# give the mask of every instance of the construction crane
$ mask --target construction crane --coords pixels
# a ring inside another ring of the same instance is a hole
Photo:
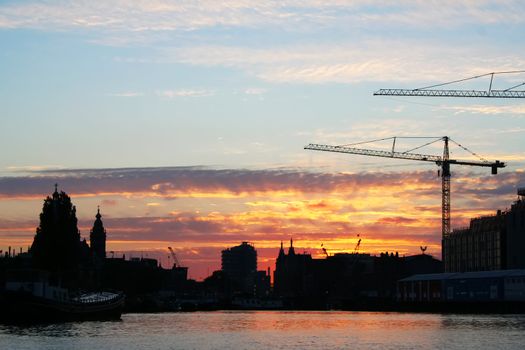
[[[321,245],[321,248],[323,252],[326,256],[328,259],[329,255],[329,254],[327,250],[323,245],[323,242]]]
[[[517,70],[513,71],[494,72],[456,80],[424,87],[415,89],[381,89],[375,92],[374,95],[393,96],[416,96],[439,97],[456,97],[501,98],[525,98],[525,90],[514,90],[517,88],[525,85],[525,82],[514,85],[507,88],[497,90],[492,88],[495,76],[502,75],[525,73],[525,70]],[[490,81],[487,90],[480,90],[436,89],[434,88],[481,78],[490,76]]]
[[[358,253],[360,246],[361,242],[361,238],[359,238],[354,249],[353,253],[356,254]],[[360,234],[357,234],[357,237],[360,237]]]
[[[448,237],[451,232],[450,221],[450,215],[451,211],[450,206],[450,180],[451,176],[450,169],[450,165],[463,165],[485,167],[491,168],[493,174],[497,174],[497,169],[505,167],[505,163],[498,161],[490,162],[482,158],[478,155],[452,140],[447,136],[443,136],[425,144],[403,152],[399,152],[395,151],[395,142],[401,137],[393,137],[370,141],[338,146],[315,144],[309,144],[303,148],[309,150],[352,154],[410,160],[432,162],[436,164],[441,168],[439,172],[442,179],[442,238]],[[459,160],[449,158],[449,141],[451,141],[460,147],[481,159],[481,161]],[[393,143],[391,151],[374,150],[350,147],[354,145],[385,140],[393,139]],[[426,155],[412,152],[418,149],[439,141],[444,141],[444,148],[442,156],[434,155]],[[358,248],[360,240],[356,248]]]
[[[173,268],[181,267],[181,264],[180,264],[178,259],[172,247],[168,247],[168,249],[172,258],[173,262]]]

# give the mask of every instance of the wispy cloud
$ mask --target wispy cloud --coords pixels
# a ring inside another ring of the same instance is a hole
[[[525,133],[525,128],[523,127],[514,127],[516,128],[511,128],[501,129],[494,132],[502,134],[509,133],[509,134],[516,133]],[[521,159],[524,160],[525,160],[525,159]]]
[[[475,114],[498,115],[504,114],[509,115],[513,115],[521,117],[524,117],[525,113],[525,106],[521,105],[470,105],[466,106],[440,106],[439,109],[448,110],[454,111],[454,114],[459,114],[468,113]]]
[[[331,23],[345,22],[357,27],[373,23],[380,23],[388,25],[421,26],[449,26],[473,23],[491,24],[498,23],[523,23],[523,3],[519,1],[510,1],[500,2],[496,5],[489,1],[472,1],[460,2],[448,0],[437,3],[407,1],[395,2],[383,1],[375,2],[367,0],[352,1],[330,0],[325,1],[311,0],[260,1],[256,3],[244,0],[225,1],[217,0],[202,0],[177,2],[156,0],[152,1],[141,1],[119,0],[110,3],[100,0],[93,0],[86,2],[77,2],[59,1],[50,3],[30,2],[6,4],[0,7],[0,26],[10,28],[36,28],[46,30],[73,28],[105,29],[138,32],[186,31],[217,26],[246,27],[279,25],[289,29],[315,25],[327,25]]]
[[[247,95],[264,95],[267,91],[267,89],[261,88],[249,88],[244,91],[244,93]]]
[[[150,1],[134,1],[120,0],[111,2],[94,0],[86,2],[73,2],[62,1],[49,3],[29,2],[0,5],[0,28],[31,28],[45,31],[84,30],[89,32],[88,40],[106,45],[119,46],[131,44],[147,45],[152,42],[163,48],[147,57],[136,58],[118,57],[121,62],[172,62],[203,66],[233,67],[266,81],[280,83],[349,83],[365,81],[444,81],[494,70],[525,69],[525,62],[520,46],[504,48],[484,45],[455,45],[448,40],[437,42],[417,38],[375,41],[373,35],[363,35],[363,28],[377,27],[385,31],[401,27],[416,31],[420,28],[477,25],[519,24],[524,22],[525,3],[518,1],[505,1],[496,5],[489,1],[443,1],[439,2],[409,1],[396,2],[363,0],[355,1],[332,0],[328,1],[309,0],[265,1],[255,3],[247,0],[219,1],[207,0],[175,2],[158,0]],[[272,34],[276,27],[285,32],[321,33],[324,29],[332,38],[331,32],[343,29],[356,34],[358,40],[333,39],[311,44],[286,40],[286,45],[275,39],[255,48],[251,45],[227,39],[212,29],[229,30],[234,39],[238,34],[238,29],[258,30]],[[180,91],[165,91],[165,97],[180,96]],[[186,96],[196,96],[188,90]],[[195,40],[179,38],[193,38],[195,32]]]
[[[525,68],[525,59],[518,53],[487,52],[486,48],[452,46],[447,43],[433,43],[426,41],[407,40],[403,41],[361,40],[359,42],[338,44],[299,45],[283,47],[254,48],[223,46],[200,46],[164,50],[164,60],[194,65],[233,67],[244,71],[263,80],[278,83],[325,83],[329,82],[348,83],[367,81],[392,81],[405,82],[414,81],[439,82],[486,73],[488,66],[495,70],[517,70]],[[454,57],[454,65],[450,66],[450,57]]]
[[[171,99],[178,97],[204,97],[211,96],[215,95],[215,91],[211,90],[201,89],[182,89],[178,90],[168,90],[156,91],[157,96]]]
[[[42,198],[57,180],[61,187],[77,196],[113,196],[168,199],[181,198],[252,198],[263,197],[284,198],[319,193],[350,193],[355,197],[364,199],[373,192],[382,191],[387,192],[397,188],[398,197],[411,197],[411,191],[417,188],[417,196],[432,194],[440,186],[433,171],[337,173],[314,172],[302,169],[280,169],[258,170],[236,169],[217,169],[197,167],[171,167],[167,168],[92,169],[44,171],[35,172],[28,176],[0,177],[0,198]],[[496,194],[512,194],[516,186],[525,182],[525,172],[503,172],[496,177],[492,176],[457,172],[456,179],[460,187],[455,188],[456,193],[482,198]],[[409,192],[405,186],[413,186]],[[159,200],[150,200],[156,204]]]
[[[11,172],[28,172],[51,170],[57,170],[62,169],[65,167],[61,165],[32,165],[20,166],[16,166],[12,165],[14,166],[8,166],[6,169]]]
[[[128,92],[111,93],[107,94],[107,96],[118,97],[139,97],[144,95],[144,94],[140,92],[126,91]]]

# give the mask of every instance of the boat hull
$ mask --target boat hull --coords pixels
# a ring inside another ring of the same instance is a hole
[[[120,320],[124,304],[124,295],[121,294],[117,297],[111,300],[102,302],[84,303],[69,301],[61,302],[38,297],[29,294],[6,292],[3,297],[2,320],[16,322],[44,322],[67,321],[102,320]]]

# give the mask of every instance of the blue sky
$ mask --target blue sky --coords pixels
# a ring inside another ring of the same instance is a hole
[[[525,105],[523,100],[375,97],[371,94],[380,88],[397,87],[414,88],[495,71],[525,70],[525,4],[521,1],[382,1],[303,0],[275,1],[89,1],[0,1],[0,195],[7,223],[0,222],[0,231],[7,232],[16,226],[31,238],[37,216],[43,198],[57,179],[83,187],[71,179],[85,176],[44,170],[204,166],[210,169],[240,169],[302,172],[351,173],[362,182],[368,173],[396,173],[395,178],[422,177],[431,182],[424,171],[436,171],[432,165],[307,151],[302,149],[307,143],[345,144],[391,136],[449,136],[483,156],[508,162],[505,180],[481,178],[485,184],[469,183],[469,176],[488,175],[485,169],[453,169],[462,176],[462,186],[481,187],[485,194],[495,191],[502,196],[489,204],[468,191],[463,191],[463,222],[476,213],[465,211],[477,206],[483,213],[507,204],[525,170]],[[103,169],[99,175],[89,174],[89,189],[64,188],[67,192],[80,193],[79,215],[88,223],[98,202],[108,203],[103,214],[112,219],[146,216],[165,217],[180,209],[212,213],[213,197],[223,196],[220,206],[231,213],[253,207],[253,198],[236,197],[233,204],[223,189],[213,195],[199,185],[193,189],[205,198],[174,201],[171,197],[163,201],[142,188],[107,190]],[[525,81],[525,74],[497,76],[494,88],[505,88]],[[452,87],[486,89],[489,79],[485,79]],[[428,204],[428,197],[414,197],[398,205],[402,213],[410,203]],[[250,190],[255,199],[263,192],[282,201],[273,186],[270,192]],[[381,189],[367,193],[370,203],[380,202]],[[91,180],[99,178],[106,192],[99,193]],[[464,158],[470,155],[453,147],[453,157]],[[399,144],[400,150],[416,146],[416,140]],[[275,230],[275,240],[294,231]],[[314,187],[307,200],[321,200]],[[440,145],[422,151],[440,155]],[[9,187],[15,177],[20,179],[15,188]],[[9,239],[0,235],[0,247]],[[388,143],[374,146],[388,148]]]
[[[309,166],[311,156],[302,151],[302,145],[312,141],[336,144],[397,135],[450,135],[483,154],[523,158],[522,146],[524,105],[521,101],[491,101],[448,99],[417,99],[372,97],[372,92],[381,87],[414,87],[494,71],[525,68],[523,39],[524,5],[518,1],[417,2],[339,1],[288,1],[283,2],[215,1],[115,1],[41,2],[17,1],[0,4],[0,76],[0,114],[2,118],[1,148],[14,150],[1,157],[0,168],[7,170],[32,166],[99,167],[193,165],[238,166]],[[325,155],[312,156],[323,165]]]

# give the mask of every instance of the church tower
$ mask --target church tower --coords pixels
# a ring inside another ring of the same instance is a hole
[[[90,246],[92,254],[100,258],[106,258],[106,231],[103,225],[101,218],[100,209],[97,209],[96,219],[94,223],[93,227],[90,232]]]
[[[53,194],[45,199],[40,218],[40,223],[37,229],[30,251],[33,257],[35,267],[51,271],[62,271],[75,269],[84,257],[85,249],[87,246],[85,242],[81,240],[77,224],[76,209],[72,203],[70,198],[64,191],[58,192],[58,185],[55,185],[55,190]]]
[[[295,254],[295,250],[293,246],[293,240],[291,237],[290,242],[290,246],[288,251],[288,255],[290,256],[294,256]]]
[[[283,242],[281,240],[281,244],[278,257],[277,260],[278,262],[283,260],[285,258],[285,254],[283,246]]]

